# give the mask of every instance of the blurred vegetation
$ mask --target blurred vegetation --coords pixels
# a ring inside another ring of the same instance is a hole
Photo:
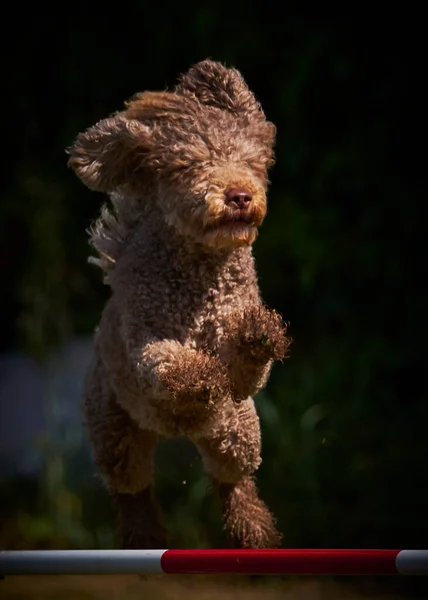
[[[286,546],[426,548],[428,488],[426,349],[426,227],[423,208],[426,200],[419,133],[422,122],[422,33],[416,16],[388,14],[382,22],[356,15],[329,19],[280,17],[267,4],[263,13],[250,2],[244,15],[228,3],[182,5],[123,1],[118,16],[73,8],[64,16],[28,10],[29,27],[9,53],[4,68],[8,114],[2,125],[6,132],[5,176],[0,211],[0,258],[3,275],[1,351],[24,350],[43,362],[54,348],[76,335],[91,335],[108,292],[96,271],[85,263],[89,252],[85,231],[98,212],[103,196],[87,191],[67,169],[65,150],[78,132],[117,109],[137,90],[166,88],[189,65],[208,56],[239,68],[278,128],[277,163],[272,171],[269,213],[255,249],[264,299],[290,320],[294,342],[290,360],[276,367],[266,390],[257,397],[264,435],[264,461],[258,478],[263,495],[278,515]],[[70,452],[52,422],[45,441],[45,466],[38,482],[2,482],[2,499],[9,508],[5,514],[2,543],[16,547],[104,547],[112,544],[106,495],[78,452]],[[200,546],[221,542],[216,501],[206,492],[209,485],[193,448],[185,441],[159,447],[158,489],[164,512],[179,545]]]

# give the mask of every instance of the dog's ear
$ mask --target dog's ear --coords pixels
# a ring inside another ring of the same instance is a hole
[[[150,145],[150,128],[136,120],[128,119],[122,114],[117,115],[103,120],[84,132],[79,134],[75,142],[67,151],[70,156],[68,163],[85,185],[93,190],[109,192],[128,181],[134,172],[143,166],[144,157]]]
[[[221,63],[209,60],[198,62],[187,72],[179,77],[179,83],[175,89],[176,93],[189,93],[193,95],[203,104],[216,107],[237,114],[246,114],[250,118],[264,118],[263,112],[253,93],[249,89],[242,76],[236,69],[224,67]]]

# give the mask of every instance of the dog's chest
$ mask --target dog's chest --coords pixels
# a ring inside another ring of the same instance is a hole
[[[233,313],[241,311],[246,307],[260,303],[259,296],[255,275],[252,269],[243,271],[231,268],[220,274],[217,278],[213,278],[206,287],[202,295],[201,300],[195,307],[191,325],[189,329],[187,341],[194,347],[205,347],[213,349],[221,338],[225,322]]]

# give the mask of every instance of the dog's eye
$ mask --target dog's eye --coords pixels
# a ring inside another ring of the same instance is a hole
[[[248,161],[248,165],[251,170],[252,170],[254,174],[264,182],[268,181],[267,180],[267,174],[265,166],[259,161]]]

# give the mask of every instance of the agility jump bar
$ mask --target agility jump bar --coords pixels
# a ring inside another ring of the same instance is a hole
[[[39,574],[148,574],[152,573],[177,574],[239,574],[274,575],[428,575],[428,550],[352,549],[297,549],[263,550],[176,549],[172,550],[58,550],[24,551],[0,551],[0,576]]]

